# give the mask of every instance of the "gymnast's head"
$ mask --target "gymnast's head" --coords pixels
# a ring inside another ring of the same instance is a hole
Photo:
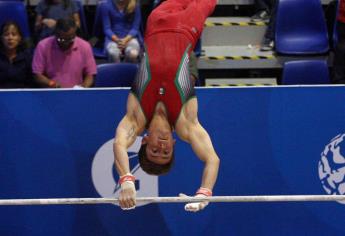
[[[142,144],[138,154],[139,158],[139,162],[141,167],[147,174],[154,175],[163,175],[169,172],[174,162],[174,146],[176,142],[172,135],[172,131],[164,130],[159,129],[149,129],[148,134],[144,136],[142,140]]]

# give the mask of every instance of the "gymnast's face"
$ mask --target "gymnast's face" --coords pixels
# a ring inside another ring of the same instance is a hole
[[[147,144],[146,149],[146,153],[147,157],[150,161],[155,163],[161,165],[167,164],[171,159],[172,158],[173,148],[176,141],[172,136],[172,132],[165,132],[158,130],[154,131],[151,131],[148,135],[143,138],[142,142],[143,144]]]

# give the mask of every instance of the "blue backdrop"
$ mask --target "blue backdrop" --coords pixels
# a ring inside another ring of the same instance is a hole
[[[201,89],[197,91],[199,102],[199,118],[204,127],[208,130],[221,161],[218,180],[213,195],[279,195],[302,194],[345,194],[345,160],[342,154],[343,141],[345,130],[345,87],[268,87],[258,88]],[[0,198],[41,198],[98,197],[119,192],[115,185],[117,178],[113,169],[110,146],[116,126],[124,114],[128,89],[113,90],[17,91],[0,91]],[[345,236],[344,220],[345,216],[345,205],[338,202],[311,203],[212,203],[203,211],[195,214],[184,212],[182,204],[152,204],[138,207],[133,211],[123,211],[114,205],[28,206],[0,206],[0,235],[45,235],[205,235],[295,235],[326,235]],[[176,147],[176,164],[169,175],[150,180],[137,169],[138,177],[137,188],[153,190],[142,195],[154,195],[155,188],[159,196],[177,196],[180,192],[193,194],[200,185],[203,164],[194,155],[188,144],[178,141]],[[134,148],[130,151],[132,168],[138,167]]]

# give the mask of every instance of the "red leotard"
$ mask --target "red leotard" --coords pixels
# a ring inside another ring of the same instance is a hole
[[[216,0],[167,0],[153,11],[147,21],[147,28],[144,41],[145,41],[146,51],[137,77],[132,87],[132,91],[138,98],[149,125],[152,118],[156,106],[159,101],[163,102],[167,110],[169,123],[173,128],[177,120],[183,105],[186,101],[195,95],[194,88],[190,77],[188,64],[189,60],[189,54],[194,47],[202,31],[204,22],[208,15],[212,13],[216,3]]]

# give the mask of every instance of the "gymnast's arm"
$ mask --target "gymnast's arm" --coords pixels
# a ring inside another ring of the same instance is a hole
[[[135,186],[134,182],[135,180],[134,176],[130,173],[129,160],[127,150],[129,146],[133,144],[137,136],[143,131],[145,124],[145,120],[144,116],[141,111],[140,106],[133,94],[129,94],[127,102],[127,110],[126,114],[121,121],[118,126],[116,130],[115,138],[113,146],[114,153],[115,165],[117,171],[120,176],[119,184],[121,185],[121,190],[119,196],[119,200],[120,206],[123,210],[127,210],[134,209],[136,204],[136,193]]]
[[[130,93],[127,100],[127,110],[126,114],[122,119],[119,124],[116,130],[114,142],[113,147],[115,162],[115,166],[118,173],[121,176],[128,174],[130,171],[128,156],[127,151],[128,147],[132,145],[136,139],[137,136],[144,130],[145,124],[145,118],[141,110],[138,102],[134,95]]]
[[[217,178],[219,166],[220,161],[215,151],[210,138],[207,132],[201,125],[198,120],[197,115],[198,106],[196,98],[191,98],[185,105],[181,113],[176,125],[176,132],[181,139],[191,144],[192,149],[199,158],[201,160],[205,163],[202,179],[201,187],[206,188],[212,191]]]

